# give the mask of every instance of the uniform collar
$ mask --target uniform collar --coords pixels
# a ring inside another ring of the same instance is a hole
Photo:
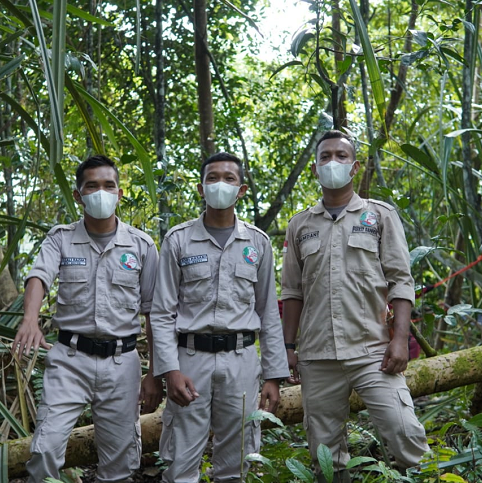
[[[118,217],[116,217],[117,230],[112,241],[114,244],[122,246],[128,246],[132,245],[132,241],[128,229],[128,225],[120,221]],[[76,225],[73,237],[72,238],[72,243],[82,244],[83,243],[89,243],[93,240],[89,236],[85,226],[85,221],[83,217]]]
[[[212,236],[209,234],[204,225],[204,220],[205,212],[203,212],[199,218],[194,221],[193,226],[194,230],[191,239],[193,240],[200,241],[211,240]],[[234,238],[248,240],[246,239],[250,239],[248,235],[247,229],[244,223],[239,221],[235,214],[235,224],[234,229],[232,235]]]
[[[346,207],[346,211],[357,211],[363,207],[363,200],[354,192],[353,195]],[[326,209],[323,203],[323,198],[318,204],[311,208],[310,207],[310,212],[317,214],[323,214],[326,210]]]

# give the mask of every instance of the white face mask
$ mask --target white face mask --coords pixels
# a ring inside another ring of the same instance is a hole
[[[352,168],[356,161],[351,164],[343,164],[333,160],[321,166],[317,165],[316,169],[319,179],[320,184],[324,187],[331,189],[338,189],[347,185],[353,177],[350,174]]]
[[[203,184],[203,189],[206,202],[210,207],[217,209],[226,209],[233,205],[236,201],[240,186],[231,185],[221,181],[213,184]]]
[[[107,219],[114,213],[118,200],[118,193],[110,193],[101,189],[91,194],[80,196],[85,205],[85,211],[92,217],[96,219]]]

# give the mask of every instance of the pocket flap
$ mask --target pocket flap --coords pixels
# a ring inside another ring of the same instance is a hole
[[[183,268],[182,271],[185,282],[192,282],[200,280],[207,279],[211,278],[211,267],[206,263],[201,263],[199,264],[191,265]]]
[[[113,275],[112,283],[117,285],[126,286],[132,288],[137,288],[139,281],[138,271],[134,271],[116,270]]]
[[[410,393],[408,389],[398,389],[398,392],[400,399],[404,405],[410,407],[414,407],[413,401]]]
[[[246,264],[236,264],[235,269],[235,276],[241,278],[245,279],[254,283],[258,281],[257,274],[257,268],[253,266],[250,266]]]
[[[301,259],[303,260],[308,256],[313,254],[319,251],[321,243],[321,240],[317,239],[313,239],[311,240],[305,241],[301,243],[299,247],[300,255]]]
[[[59,282],[88,282],[88,276],[89,270],[86,268],[68,268],[66,269],[61,269],[59,273]]]
[[[348,242],[349,247],[358,248],[375,253],[379,252],[378,251],[378,239],[374,238],[373,236],[368,234],[362,235],[350,235]]]

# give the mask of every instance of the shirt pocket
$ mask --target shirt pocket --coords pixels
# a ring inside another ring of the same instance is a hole
[[[303,282],[311,280],[316,277],[321,263],[321,256],[322,248],[320,239],[312,239],[302,242],[299,246],[300,258],[303,264],[303,268],[302,277]],[[319,262],[317,264],[315,258],[318,255]]]
[[[136,310],[139,305],[140,290],[139,289],[139,272],[136,270],[129,271],[125,270],[114,270],[112,278],[112,283],[111,300],[113,306]]]
[[[239,263],[235,265],[235,274],[233,288],[233,298],[234,300],[249,304],[254,302],[254,288],[255,284],[258,280],[257,273],[257,267]]]
[[[212,298],[213,290],[212,283],[211,266],[206,263],[201,263],[184,267],[182,268],[183,284],[181,298],[185,303],[197,303],[213,299]]]
[[[59,273],[59,285],[57,302],[62,305],[76,305],[82,303],[86,303],[88,299],[89,268],[71,267],[61,267]]]
[[[378,238],[368,234],[357,234],[349,236],[347,254],[347,269],[351,271],[364,272],[370,272],[375,271],[380,264],[379,255],[379,247]]]

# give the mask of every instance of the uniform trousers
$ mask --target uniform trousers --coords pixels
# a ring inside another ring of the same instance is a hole
[[[136,350],[115,356],[105,358],[86,354],[57,342],[46,355],[42,397],[37,413],[37,424],[31,446],[31,458],[27,464],[27,469],[30,475],[29,483],[39,483],[48,477],[59,479],[59,470],[64,466],[66,446],[73,427],[87,404],[91,404],[97,449],[99,460],[96,481],[104,483],[125,482],[140,465],[141,445],[139,411],[139,397],[141,372],[139,357]]]
[[[251,346],[227,352],[208,353],[179,347],[179,360],[181,372],[190,378],[200,396],[186,407],[182,407],[168,399],[163,415],[163,428],[160,441],[160,457],[170,465],[163,473],[162,481],[168,483],[197,483],[199,479],[199,466],[211,428],[213,433],[213,449],[212,462],[215,482],[239,482],[241,469],[241,451],[243,415],[243,396],[245,392],[245,418],[257,409],[261,368],[255,344]],[[244,455],[259,451],[260,439],[259,420],[245,423]],[[249,465],[245,462],[243,472],[247,471]]]
[[[403,469],[417,465],[425,452],[429,450],[424,428],[415,415],[413,402],[403,374],[387,375],[380,370],[384,352],[377,352],[359,358],[347,360],[324,360],[300,361],[298,366],[302,383],[302,396],[309,449],[317,471],[320,471],[317,459],[317,448],[321,442],[331,450],[335,471],[342,471],[350,458],[348,454],[346,424],[349,414],[349,397],[353,388],[366,405],[372,421],[378,430],[399,467]]]

